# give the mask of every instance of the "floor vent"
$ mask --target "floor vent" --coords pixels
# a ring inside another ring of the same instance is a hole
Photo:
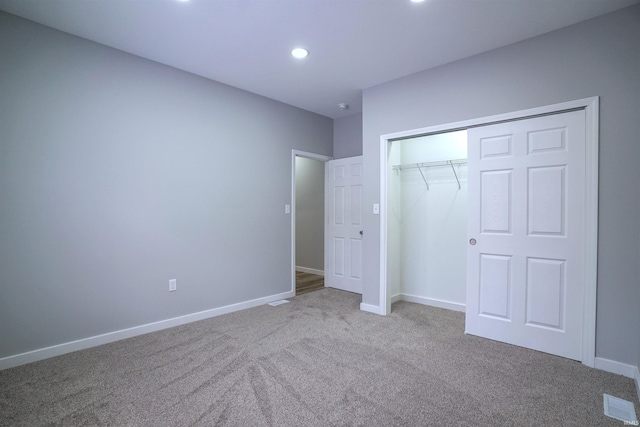
[[[267,304],[271,306],[276,306],[290,302],[287,300],[279,300],[269,303]]]
[[[633,403],[607,394],[603,394],[604,408],[604,414],[609,417],[617,419],[625,422],[625,425],[633,425],[638,426],[639,422],[635,412],[634,405]]]

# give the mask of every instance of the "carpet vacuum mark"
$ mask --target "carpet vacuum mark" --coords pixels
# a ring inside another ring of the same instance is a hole
[[[88,425],[167,426],[432,426],[455,425],[486,426],[538,425],[543,426],[619,426],[620,422],[603,415],[602,393],[637,402],[633,380],[587,367],[573,361],[464,334],[464,314],[405,302],[395,303],[391,315],[384,317],[360,311],[361,296],[328,288],[289,299],[291,303],[273,307],[265,305],[73,353],[0,372],[0,426]]]

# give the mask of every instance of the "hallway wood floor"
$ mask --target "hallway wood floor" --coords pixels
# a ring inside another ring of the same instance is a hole
[[[304,272],[296,271],[296,295],[300,295],[311,292],[319,290],[324,288],[324,277],[322,276]]]

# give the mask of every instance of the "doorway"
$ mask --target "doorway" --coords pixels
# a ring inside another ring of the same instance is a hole
[[[571,179],[580,180],[584,191],[584,199],[581,203],[584,208],[580,230],[583,243],[580,256],[582,264],[583,301],[578,306],[581,326],[576,359],[593,368],[595,360],[595,319],[596,297],[597,234],[598,120],[598,97],[586,99],[494,116],[381,136],[381,187],[380,234],[381,238],[380,255],[381,260],[379,296],[380,300],[379,313],[385,315],[391,311],[392,281],[398,276],[390,259],[390,255],[394,249],[394,238],[389,232],[393,230],[390,216],[394,213],[389,211],[390,177],[394,172],[390,161],[391,145],[395,141],[423,135],[432,135],[457,130],[466,130],[488,126],[580,110],[585,118],[583,127],[584,136],[580,143],[584,145],[584,156],[577,166],[582,171]],[[556,259],[540,257],[539,269],[545,278],[553,272],[558,272],[556,283],[561,284],[562,271]],[[496,148],[505,149],[505,143],[498,138],[486,146],[490,150]],[[507,258],[500,258],[505,274],[509,274]],[[549,169],[549,177],[555,174],[561,178],[561,174],[555,169]],[[525,259],[525,263],[537,262],[534,256]],[[469,291],[473,281],[469,280],[467,284],[467,295],[471,295]],[[553,294],[553,290],[541,296],[543,300]],[[542,329],[550,329],[548,325],[537,325]],[[475,245],[475,237],[469,240],[471,245]],[[507,184],[505,188],[511,188],[508,179]],[[510,286],[505,278],[504,286]],[[546,179],[547,175],[537,175]],[[530,214],[525,214],[526,218],[531,218]],[[525,290],[525,300],[533,294],[527,296]],[[562,292],[561,285],[556,288]],[[529,195],[536,195],[527,190]],[[542,317],[547,315],[539,312]],[[489,255],[488,260],[494,259]]]
[[[292,270],[292,292],[300,294],[312,291],[324,287],[324,229],[325,209],[324,205],[325,163],[331,159],[330,157],[301,151],[293,150],[292,154],[291,233],[292,258],[291,262]]]

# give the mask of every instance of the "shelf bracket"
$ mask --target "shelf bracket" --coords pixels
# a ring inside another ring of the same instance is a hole
[[[419,170],[426,185],[428,192],[429,190],[429,185],[425,176],[419,163],[416,163],[416,166]]]
[[[452,161],[450,159],[449,164],[450,164],[455,177],[458,185],[458,188],[461,189],[461,185],[457,174],[455,170],[455,168]]]

